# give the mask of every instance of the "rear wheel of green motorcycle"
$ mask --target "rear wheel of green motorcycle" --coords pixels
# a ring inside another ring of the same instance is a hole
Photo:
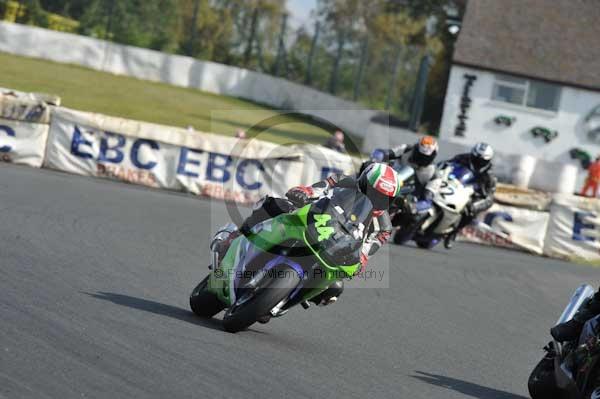
[[[282,265],[274,268],[267,274],[259,284],[259,289],[248,291],[246,300],[244,297],[239,298],[234,305],[227,310],[223,319],[223,327],[227,332],[234,333],[241,331],[249,327],[253,324],[260,318],[269,314],[272,309],[289,295],[297,287],[301,280],[297,272],[287,266]],[[237,304],[242,300],[242,304]]]
[[[210,275],[209,275],[197,285],[190,295],[190,308],[195,314],[201,317],[210,318],[223,310],[225,306],[219,300],[216,295],[211,292],[209,292],[207,288]]]

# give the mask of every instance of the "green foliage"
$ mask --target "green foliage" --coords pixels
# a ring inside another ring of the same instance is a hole
[[[10,55],[0,53],[0,86],[13,88],[17,90],[43,92],[59,95],[64,106],[76,109],[184,128],[192,125],[195,130],[233,136],[238,129],[246,129],[279,113],[275,110],[243,100],[206,93],[196,90],[188,89],[95,71],[81,67]],[[288,117],[289,122],[261,133],[260,139],[281,143],[304,142],[319,144],[325,142],[331,134],[320,128],[306,123],[300,118]]]
[[[334,90],[336,95],[349,99],[355,99],[369,107],[381,109],[389,102],[391,112],[401,119],[407,119],[420,60],[426,54],[432,55],[435,61],[430,75],[424,116],[430,129],[436,130],[441,116],[454,38],[444,29],[449,4],[461,11],[464,7],[465,0],[319,0],[313,22],[319,21],[321,27],[315,49],[313,26],[302,27],[295,32],[287,31],[283,37],[285,44],[279,75],[303,84],[310,71],[312,86],[323,91]],[[165,51],[247,68],[271,74],[277,61],[282,19],[286,10],[286,0],[23,0],[25,12],[19,17],[19,22],[70,31],[76,30],[80,33],[125,44]],[[311,60],[312,68],[308,70],[311,49],[314,56]],[[0,0],[1,7],[8,0]],[[360,85],[356,86],[361,71]]]

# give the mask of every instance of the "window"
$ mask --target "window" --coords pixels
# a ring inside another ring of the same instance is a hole
[[[561,90],[558,86],[537,81],[518,78],[505,75],[497,75],[492,94],[492,99],[498,101],[534,108],[552,111],[557,111],[559,107],[560,96]]]

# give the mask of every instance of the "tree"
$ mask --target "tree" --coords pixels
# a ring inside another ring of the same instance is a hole
[[[48,25],[47,15],[42,8],[39,0],[22,0],[22,6],[25,12],[22,17],[17,16],[17,22],[22,23],[30,24],[42,27],[47,27]]]
[[[93,0],[88,2],[88,6],[81,17],[81,32],[88,35],[105,38],[120,43],[166,51],[173,51],[178,46],[176,33],[178,29],[179,17],[176,0]]]

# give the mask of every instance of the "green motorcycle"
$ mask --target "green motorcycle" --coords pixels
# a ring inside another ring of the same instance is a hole
[[[191,293],[190,306],[195,314],[202,317],[212,317],[224,309],[223,327],[226,331],[234,333],[245,329],[256,322],[282,316],[299,303],[305,308],[309,307],[308,301],[316,297],[337,281],[354,276],[361,269],[360,256],[363,241],[371,223],[373,206],[368,197],[354,189],[346,188],[335,188],[327,196],[294,211],[274,217],[254,227],[251,234],[237,237],[219,263],[218,254],[213,250],[213,266],[211,272]]]

